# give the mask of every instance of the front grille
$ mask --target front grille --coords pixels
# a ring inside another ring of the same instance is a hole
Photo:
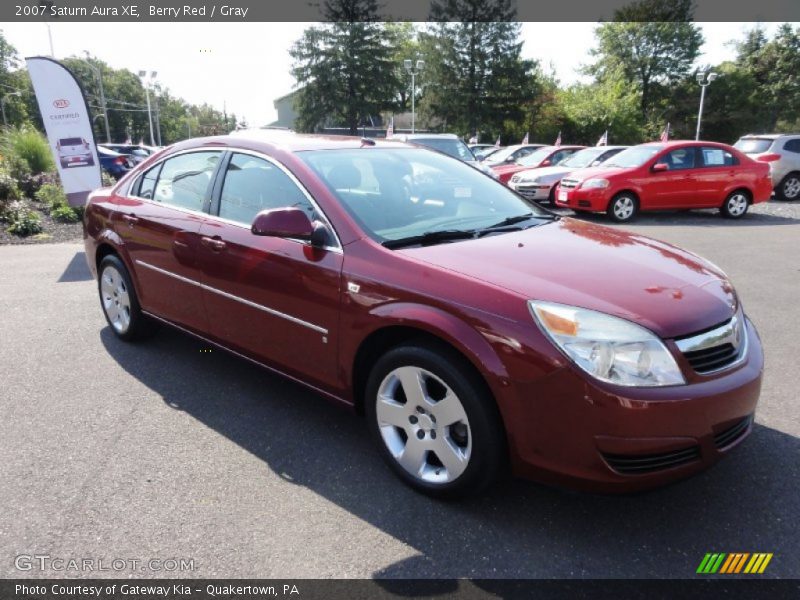
[[[610,467],[621,474],[646,474],[672,468],[692,462],[700,458],[700,448],[696,445],[679,450],[656,454],[640,455],[625,455],[603,454],[603,457]]]
[[[729,446],[742,437],[748,430],[753,420],[753,415],[749,415],[732,426],[719,433],[714,436],[714,443],[719,449]]]
[[[579,181],[574,179],[568,179],[564,178],[566,179],[562,179],[560,184],[562,188],[567,189],[571,189],[577,187]]]
[[[736,360],[738,356],[738,350],[731,344],[729,343],[700,350],[683,353],[689,363],[696,372],[702,374],[714,371],[724,367],[730,364]]]
[[[510,181],[514,183],[518,182],[520,178],[519,175],[513,175]]]

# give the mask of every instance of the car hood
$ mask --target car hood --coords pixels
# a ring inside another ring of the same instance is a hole
[[[593,167],[573,170],[574,176],[569,178],[583,181],[595,177],[603,177],[607,178],[622,174],[628,173],[634,169],[629,168],[607,167],[597,166],[599,167]]]
[[[544,300],[588,308],[636,322],[664,338],[674,338],[712,327],[732,317],[736,310],[736,294],[724,273],[707,261],[669,244],[617,229],[566,218],[522,231],[484,237],[480,239],[400,250],[410,257],[514,292],[526,299]]]
[[[535,167],[524,167],[515,163],[509,164],[503,164],[491,167],[495,172],[500,173],[516,172],[525,169],[530,169]]]
[[[527,168],[517,174],[521,176],[524,175],[532,177],[535,177],[541,181],[546,180],[557,180],[570,173],[576,171],[581,171],[581,169],[552,166],[554,167],[532,168]]]

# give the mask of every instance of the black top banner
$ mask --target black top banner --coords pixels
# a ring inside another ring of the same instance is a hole
[[[141,2],[134,0],[27,0],[0,3],[0,22],[28,22],[40,20],[74,22],[288,22],[351,20],[412,21],[419,22],[434,20],[472,21],[587,22],[614,19],[616,11],[634,5],[639,5],[634,20],[647,21],[669,20],[670,7],[676,0],[478,0],[303,0],[292,2],[248,0],[234,0],[230,2],[211,2],[200,0]],[[694,0],[694,20],[701,22],[727,21],[757,22],[800,21],[800,2],[796,0],[759,0],[755,2],[734,2],[730,0]],[[371,5],[377,5],[377,11],[363,9]]]

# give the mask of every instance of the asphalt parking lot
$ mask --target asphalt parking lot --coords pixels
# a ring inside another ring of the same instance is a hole
[[[711,470],[687,481],[649,493],[618,497],[574,493],[523,481],[505,481],[480,498],[453,504],[434,501],[407,490],[384,466],[368,440],[364,422],[301,387],[217,350],[207,352],[202,342],[166,328],[146,344],[128,345],[115,339],[105,324],[79,243],[0,247],[0,552],[0,577],[97,576],[96,572],[17,570],[14,557],[35,554],[67,559],[194,559],[194,571],[172,572],[130,569],[100,573],[104,576],[269,577],[692,577],[705,552],[774,552],[764,577],[800,577],[800,416],[797,372],[800,324],[800,204],[769,203],[739,222],[725,221],[712,212],[644,216],[626,228],[685,247],[712,260],[730,275],[764,342],[767,366],[755,431],[747,443]]]

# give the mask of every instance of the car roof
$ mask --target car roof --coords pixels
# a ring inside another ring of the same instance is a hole
[[[800,136],[800,133],[787,133],[783,134],[748,134],[744,135],[739,139],[765,139],[774,140],[785,137],[796,137]]]
[[[436,138],[444,140],[456,140],[460,138],[454,133],[396,133],[393,137],[409,140],[423,140],[436,139]]]
[[[355,136],[322,135],[318,134],[302,134],[284,130],[242,129],[227,135],[193,139],[178,143],[181,148],[192,148],[204,146],[235,146],[240,145],[244,142],[254,142],[290,152],[317,150],[357,148],[368,146],[395,148],[408,148],[413,146],[397,140],[390,140],[366,138]]]

